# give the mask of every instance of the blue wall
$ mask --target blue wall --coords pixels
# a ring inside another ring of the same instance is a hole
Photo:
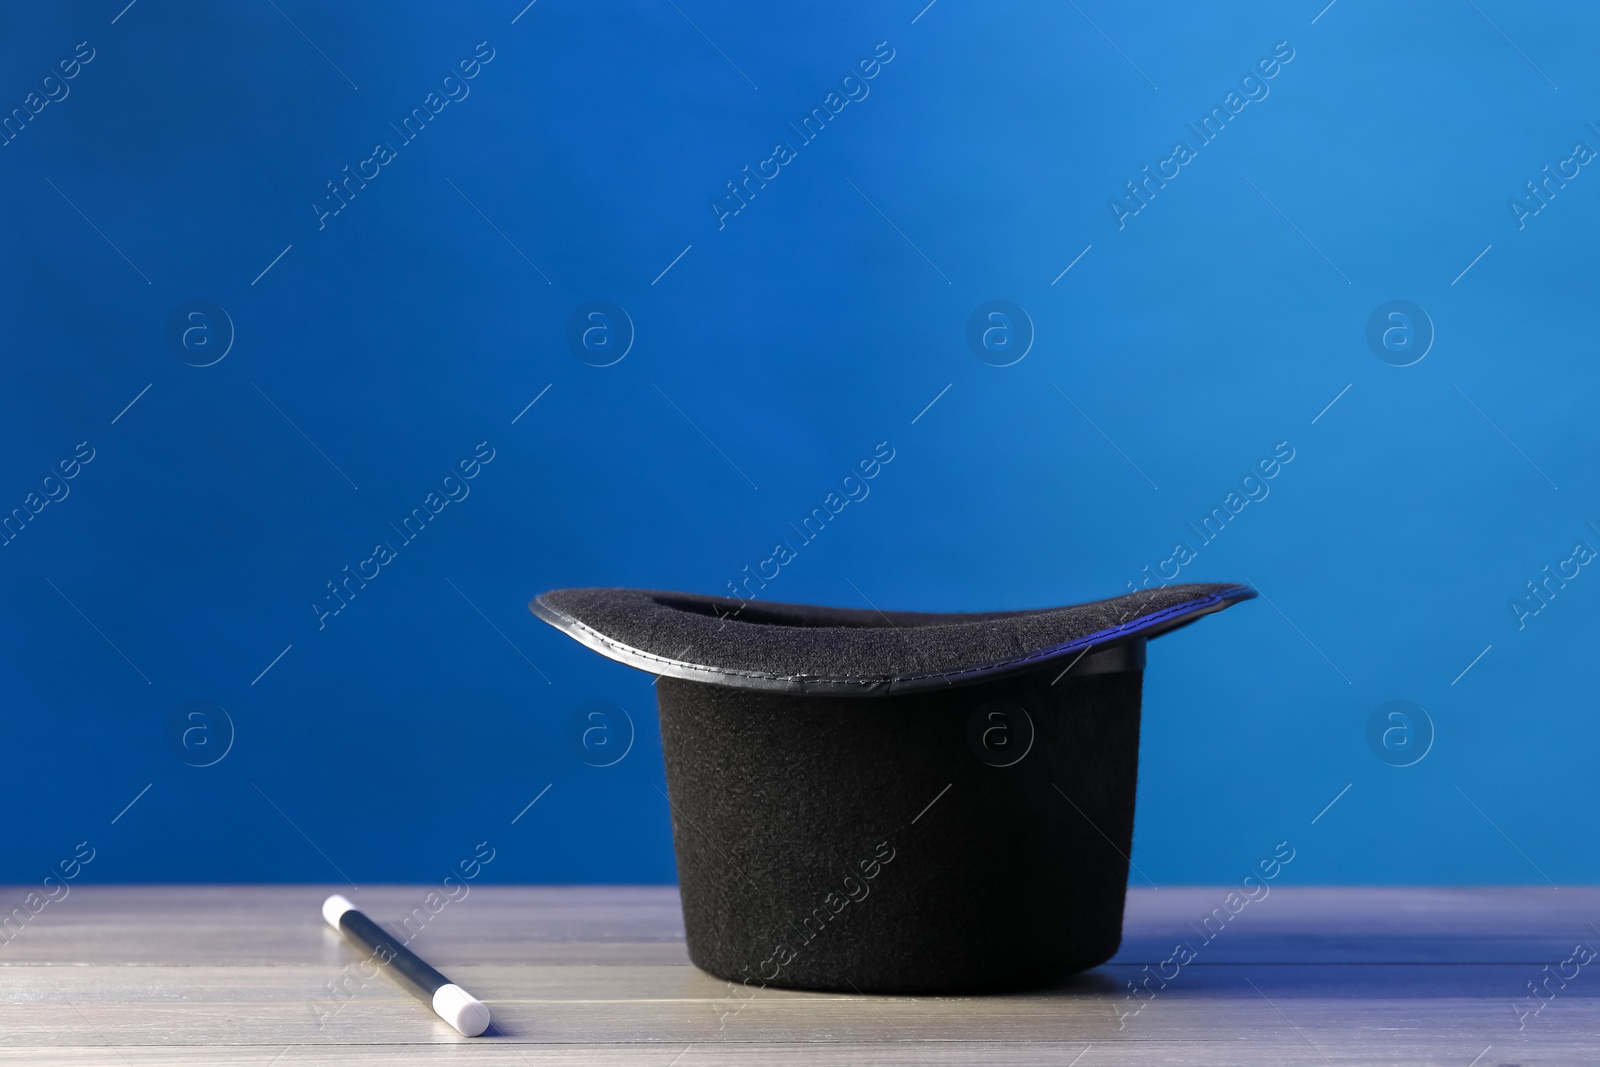
[[[1135,863],[1155,883],[1227,880],[1287,839],[1300,882],[1572,883],[1600,878],[1590,830],[1600,797],[1594,758],[1600,482],[1596,472],[1593,239],[1600,216],[1600,79],[1591,57],[1600,14],[1576,4],[1442,3],[1028,4],[742,5],[711,0],[377,7],[107,1],[0,15],[0,106],[17,109],[0,152],[6,352],[0,398],[1,506],[22,509],[1,549],[5,880],[31,881],[89,841],[94,881],[427,880],[491,841],[494,881],[669,881],[674,870],[651,680],[587,652],[526,613],[532,594],[574,584],[720,591],[883,440],[896,459],[766,590],[771,599],[953,611],[1040,606],[1111,596],[1152,574],[1255,583],[1264,597],[1151,646]],[[969,318],[994,299],[1014,304],[990,348],[969,346]],[[326,589],[347,567],[377,574],[342,608]],[[1236,491],[1233,516],[1209,544],[1189,528]],[[723,198],[746,165],[770,176],[750,201]],[[830,104],[837,110],[810,142],[788,124]],[[1240,482],[1273,451],[1293,454],[1269,482]],[[1512,206],[1548,164],[1550,193]],[[1551,567],[1548,593],[1512,607]]]

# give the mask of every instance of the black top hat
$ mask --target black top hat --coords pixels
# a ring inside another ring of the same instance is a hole
[[[529,606],[542,619],[611,659],[654,673],[689,954],[702,970],[746,984],[863,992],[940,993],[1031,987],[1101,964],[1118,950],[1131,844],[1145,640],[1256,595],[1246,585],[1185,583],[1067,607],[1009,612],[944,614],[749,603],[730,598],[628,589],[567,589],[545,593]]]

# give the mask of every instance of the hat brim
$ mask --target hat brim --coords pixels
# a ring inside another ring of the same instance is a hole
[[[735,688],[803,694],[883,696],[965,684],[1035,669],[1058,660],[1071,670],[1104,652],[1126,646],[1142,650],[1142,642],[1257,595],[1240,584],[1182,584],[1071,606],[986,613],[922,613],[747,602],[732,598],[662,591],[610,588],[561,589],[542,594],[528,605],[536,616],[609,659],[658,675]]]

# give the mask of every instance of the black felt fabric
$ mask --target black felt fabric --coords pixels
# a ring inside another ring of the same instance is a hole
[[[1145,640],[1256,594],[1241,585],[1180,585],[1087,604],[1042,610],[952,615],[744,603],[731,599],[627,589],[572,589],[543,594],[531,606],[537,615],[610,658],[662,675],[656,686],[689,954],[697,965],[734,983],[859,992],[958,993],[1040,986],[1106,961],[1119,947],[1133,820]],[[998,706],[1019,749],[978,743]],[[751,992],[730,987],[724,1010],[735,1012]],[[1031,743],[1011,731],[1026,723]]]
[[[1184,584],[1071,606],[1012,612],[937,614],[742,602],[729,598],[633,589],[563,589],[541,595],[529,606],[537,615],[603,655],[656,674],[742,688],[801,693],[870,696],[940,688],[1033,669],[1051,660],[1158,634],[1255,595],[1248,587],[1235,584]]]
[[[657,688],[689,955],[700,968],[736,983],[855,992],[922,993],[981,992],[1043,985],[1108,960],[1119,947],[1134,811],[1141,672],[1105,674],[1051,685],[1052,672],[874,700],[748,692],[664,678]],[[1023,707],[1035,726],[1034,745],[1016,765],[997,768],[978,759],[968,741],[972,713],[997,697]],[[725,1010],[734,1011],[753,990],[730,991]]]

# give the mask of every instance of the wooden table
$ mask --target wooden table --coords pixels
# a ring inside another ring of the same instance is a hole
[[[459,1037],[384,975],[362,981],[358,955],[320,919],[319,906],[331,887],[78,887],[34,916],[0,946],[0,1063],[125,1065],[470,1063],[479,1064],[628,1064],[681,1067],[703,1064],[1289,1064],[1600,1064],[1600,961],[1572,962],[1577,945],[1600,946],[1600,888],[1278,888],[1240,911],[1207,943],[1194,927],[1224,901],[1227,888],[1132,889],[1123,950],[1112,964],[1054,989],[1021,996],[912,998],[761,991],[746,1003],[687,962],[676,891],[668,887],[480,887],[428,917],[412,947],[492,1006],[496,1028],[474,1041]],[[390,921],[424,904],[429,886],[344,888],[372,917]],[[1126,984],[1161,972],[1149,980],[1150,999],[1131,999]],[[1189,963],[1167,963],[1179,941],[1195,950]],[[1526,984],[1547,979],[1550,999],[1531,999]],[[10,888],[0,901],[19,902],[28,889]]]

